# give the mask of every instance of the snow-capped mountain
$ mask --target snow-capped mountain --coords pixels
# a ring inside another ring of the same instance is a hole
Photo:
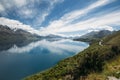
[[[7,18],[2,17],[1,19],[0,17],[0,25],[7,26],[11,29],[11,30],[16,31],[19,29],[29,32],[32,34],[35,34],[40,35],[38,30],[36,30],[30,26],[28,25],[26,25],[18,21],[9,19]]]
[[[22,43],[26,41],[28,42],[38,40],[42,37],[39,36],[34,34],[30,34],[32,33],[26,31],[22,29],[11,29],[10,27],[2,25],[0,25],[0,45],[2,45],[7,44],[7,45],[11,44]]]

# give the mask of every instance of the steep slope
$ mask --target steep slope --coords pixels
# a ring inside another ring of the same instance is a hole
[[[83,38],[101,38],[106,36],[112,33],[111,31],[107,30],[102,30],[98,31],[93,31],[82,36],[80,37]]]
[[[25,78],[25,80],[105,80],[111,76],[115,77],[120,78],[120,66],[118,62],[120,61],[120,41],[120,31],[117,32],[107,37],[103,38],[102,45],[102,46],[98,44],[100,42],[95,42],[94,44],[90,45],[91,46],[78,54],[74,56],[61,61],[55,66],[54,67],[40,73],[33,75],[29,77]],[[112,70],[111,67],[114,68],[116,69],[114,70]]]
[[[0,45],[10,44],[15,43],[13,44],[18,43],[19,43],[27,41],[37,40],[38,39],[37,36],[34,35],[28,32],[21,29],[14,30],[10,28],[7,26],[0,25]]]
[[[73,39],[79,41],[83,41],[93,43],[91,42],[98,41],[100,39],[113,33],[112,31],[106,30],[102,30],[98,31],[93,31],[81,36],[81,37]]]

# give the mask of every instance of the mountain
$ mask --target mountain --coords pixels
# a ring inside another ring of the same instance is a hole
[[[49,38],[62,38],[62,37],[57,35],[51,34],[48,35],[44,37]]]
[[[82,37],[77,38],[79,37],[75,38],[74,39],[74,40],[83,41],[91,43],[94,41],[98,41],[100,39],[113,33],[112,31],[106,30],[101,30],[99,31],[93,31],[81,36]]]
[[[38,36],[37,36],[33,34],[31,34],[31,33],[21,29],[12,29],[7,26],[1,25],[0,26],[0,45],[4,44],[2,45],[7,44],[12,44],[13,42],[13,44],[17,43],[21,43],[27,41],[29,42],[30,41],[38,40],[39,39]]]
[[[120,31],[117,31],[103,38],[102,39],[101,37],[102,41],[100,46],[99,41],[95,42],[88,47],[88,48],[74,56],[63,60],[59,62],[53,67],[45,71],[35,74],[31,76],[29,76],[24,80],[114,80],[111,78],[115,78],[115,80],[120,80],[116,78],[120,78]]]
[[[82,36],[80,37],[83,38],[102,38],[106,36],[111,34],[112,32],[108,30],[103,30],[99,31],[93,31]]]

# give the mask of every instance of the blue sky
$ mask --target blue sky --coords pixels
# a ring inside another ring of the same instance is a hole
[[[77,36],[84,34],[93,30],[100,30],[104,29],[113,30],[119,30],[120,28],[120,0],[0,0],[0,24],[7,25],[13,27],[21,28],[30,31],[28,32],[33,32],[41,35],[54,34],[66,36]]]

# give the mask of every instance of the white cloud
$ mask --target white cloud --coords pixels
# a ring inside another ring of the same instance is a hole
[[[37,16],[38,17],[34,20],[33,25],[38,26],[44,21],[45,21],[46,17],[50,14],[52,9],[54,8],[56,4],[61,3],[65,0],[55,0],[49,1],[51,0],[46,0],[49,4],[49,6],[43,11],[41,11],[41,14]]]
[[[51,12],[48,10],[44,12],[41,13],[43,14],[37,15],[37,16],[33,23],[34,26],[39,26],[46,18],[49,14]]]
[[[5,9],[1,3],[0,4],[0,12],[3,12]]]
[[[20,7],[20,10],[19,8],[17,12],[18,16],[22,16],[19,18],[30,19],[31,19],[35,17],[37,13],[37,10],[32,8],[22,7],[22,10]]]
[[[12,29],[22,29],[31,33],[35,34],[39,34],[39,31],[35,30],[35,29],[28,25],[26,25],[22,23],[19,21],[6,18],[2,17],[0,17],[0,24],[2,25],[6,25]]]
[[[62,32],[70,32],[81,31],[96,30],[105,29],[112,30],[114,29],[110,26],[108,25],[113,24],[120,22],[120,18],[119,14],[120,16],[120,11],[118,11],[106,14],[107,15],[95,16],[89,19],[84,21],[80,21],[77,23],[72,24],[71,22],[75,20],[80,18],[82,16],[86,14],[90,11],[95,9],[99,7],[101,7],[110,3],[116,0],[108,1],[110,0],[98,0],[98,1],[81,10],[76,10],[69,13],[67,13],[59,19],[51,22],[47,27],[47,28],[42,29],[40,30],[41,34],[58,34]]]
[[[39,26],[45,19],[50,13],[52,9],[53,9],[55,5],[64,1],[65,0],[1,0],[0,3],[1,1],[0,8],[0,13],[3,15],[7,15],[7,13],[10,13],[6,11],[13,11],[15,15],[21,19],[27,20],[31,20],[30,21],[26,21],[26,23],[29,22],[29,24],[32,24],[36,26],[36,25]],[[45,7],[44,8],[43,10],[43,6],[40,5],[43,5],[43,3]],[[1,13],[3,10],[4,14]]]
[[[29,2],[26,0],[13,0],[13,1],[17,7],[20,7],[25,5]]]
[[[103,6],[112,2],[113,1],[115,0],[108,1],[110,0],[98,0],[97,2],[93,3],[93,4],[88,6],[87,8],[80,10],[76,10],[67,14],[66,14],[60,19],[63,21],[69,21],[67,23],[72,21],[84,15],[88,12],[91,11],[91,10],[101,6]]]

